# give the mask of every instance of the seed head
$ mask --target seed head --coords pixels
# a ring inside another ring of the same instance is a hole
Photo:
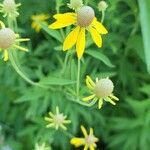
[[[105,11],[107,9],[108,5],[105,1],[101,0],[103,1],[100,1],[98,5],[99,11]]]
[[[64,114],[56,114],[54,118],[54,120],[55,124],[59,125],[63,124],[64,120],[65,120],[65,116],[62,115]]]
[[[15,43],[15,39],[16,39],[14,31],[9,28],[4,28],[0,30],[0,48],[4,49],[8,49],[9,48]]]
[[[93,8],[92,8],[89,6],[84,6],[78,11],[77,16],[77,22],[80,27],[85,27],[89,26],[92,22],[95,16],[95,12],[94,12]]]
[[[16,5],[14,0],[4,0],[3,3],[3,7],[5,12],[10,13],[16,12],[15,11],[16,9]]]
[[[97,97],[98,96],[100,98],[104,98],[110,95],[113,91],[114,87],[113,83],[110,79],[106,78],[105,79],[101,79],[97,82],[96,83],[94,90],[94,91]]]

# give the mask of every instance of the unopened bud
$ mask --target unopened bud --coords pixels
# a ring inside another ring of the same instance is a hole
[[[83,4],[82,0],[70,0],[70,4],[68,4],[69,8],[76,10],[80,9],[83,5]]]
[[[98,7],[99,11],[105,11],[107,9],[108,5],[105,1],[103,1],[103,0],[99,2]]]

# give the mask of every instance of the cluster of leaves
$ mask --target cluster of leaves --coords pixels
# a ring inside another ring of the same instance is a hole
[[[73,122],[68,127],[68,131],[75,135],[80,135],[80,125],[82,124],[87,127],[93,127],[96,135],[100,140],[98,144],[98,149],[117,149],[148,150],[150,143],[149,131],[150,129],[150,87],[149,85],[150,77],[147,72],[144,53],[143,39],[141,35],[138,4],[136,0],[108,0],[109,7],[107,11],[104,24],[109,29],[109,35],[105,37],[103,48],[99,49],[91,42],[91,38],[87,35],[87,47],[81,69],[81,84],[82,82],[81,96],[86,90],[84,80],[86,74],[90,74],[94,77],[111,77],[115,85],[115,95],[118,95],[120,100],[116,107],[106,104],[101,110],[97,110],[96,106],[90,107],[85,107],[68,100],[73,99],[67,92],[73,92],[77,71],[77,63],[75,55],[69,55],[69,60],[62,78],[60,80],[60,74],[66,54],[62,50],[62,43],[69,30],[68,28],[63,30],[63,32],[49,30],[46,25],[42,25],[42,31],[37,34],[31,27],[31,16],[34,14],[46,13],[50,14],[50,18],[49,23],[53,21],[52,16],[58,8],[56,6],[55,0],[44,1],[38,0],[33,0],[27,1],[21,0],[22,5],[20,9],[20,16],[18,19],[18,25],[20,33],[26,37],[30,37],[31,41],[28,46],[30,51],[27,55],[19,53],[19,62],[29,77],[36,81],[39,81],[53,87],[50,89],[43,89],[29,85],[18,76],[9,63],[0,61],[0,112],[0,124],[2,127],[1,135],[5,137],[3,141],[5,145],[9,145],[13,149],[18,150],[33,149],[36,142],[47,142],[54,149],[68,150],[72,149],[67,135],[62,131],[57,131],[45,128],[45,123],[43,118],[50,110],[55,112],[55,107],[59,106],[61,111]],[[87,3],[95,9],[98,20],[100,20],[101,15],[97,7],[98,0],[93,1],[89,0]],[[65,5],[61,5],[60,12],[65,12],[69,10]],[[61,4],[66,4],[68,1],[63,0]]]

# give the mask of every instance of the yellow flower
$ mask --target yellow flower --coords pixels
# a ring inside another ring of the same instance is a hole
[[[49,17],[49,15],[45,14],[41,14],[37,15],[34,15],[31,17],[32,21],[33,21],[31,25],[33,29],[35,29],[36,32],[39,32],[41,28],[40,22],[41,23],[46,23],[46,21]]]
[[[15,1],[13,0],[4,0],[2,5],[1,3],[0,6],[0,12],[4,14],[3,17],[8,17],[6,16],[13,18],[17,17],[19,14],[17,11],[18,7],[22,4],[21,3],[15,4]]]
[[[59,127],[65,130],[67,129],[64,124],[68,124],[72,122],[69,120],[64,120],[68,117],[66,116],[64,116],[62,112],[61,114],[59,111],[59,109],[60,108],[56,107],[56,114],[54,114],[51,112],[49,112],[49,116],[51,117],[45,117],[45,121],[48,121],[50,123],[46,126],[47,128],[54,127],[57,131]]]
[[[29,41],[29,39],[27,38],[19,38],[19,35],[17,34],[15,34],[13,30],[9,28],[6,28],[3,22],[1,20],[0,22],[1,27],[0,32],[0,50],[3,51],[3,55],[4,61],[7,61],[9,58],[8,50],[9,52],[9,50],[15,48],[23,51],[27,51],[29,50],[20,46],[19,45],[20,42]]]
[[[86,78],[86,84],[88,88],[92,91],[92,95],[91,95],[87,97],[83,98],[83,101],[87,101],[85,102],[93,100],[97,101],[98,99],[98,108],[100,109],[102,107],[103,103],[103,101],[109,102],[113,105],[117,105],[116,104],[113,100],[114,100],[118,101],[119,99],[115,96],[114,96],[112,92],[113,92],[114,87],[113,83],[109,78],[105,78],[98,80],[98,78],[96,79],[96,83],[94,82],[93,81],[88,75]]]
[[[54,29],[58,29],[66,27],[70,25],[74,25],[75,27],[67,36],[64,42],[63,46],[63,50],[65,51],[71,49],[75,44],[76,46],[76,48],[77,56],[80,60],[83,55],[85,47],[86,41],[85,37],[86,31],[86,30],[89,31],[93,40],[98,47],[101,47],[102,45],[102,39],[101,34],[106,34],[108,33],[104,26],[99,22],[97,20],[95,16],[95,12],[94,11],[91,7],[87,6],[83,6],[75,13],[70,13],[72,12],[61,14],[57,14],[53,16],[56,20],[55,22],[50,25],[49,24],[49,28]]]
[[[90,128],[90,132],[88,135],[86,130],[83,125],[82,127],[81,125],[81,129],[83,133],[84,137],[82,138],[75,137],[71,139],[70,143],[76,147],[84,146],[84,150],[89,150],[87,149],[91,150],[95,150],[96,146],[96,142],[98,142],[98,138],[96,138],[93,134],[93,130],[94,129]]]

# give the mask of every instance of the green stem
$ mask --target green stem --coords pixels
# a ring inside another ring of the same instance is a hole
[[[80,63],[80,59],[78,59],[78,63],[77,76],[77,82],[76,89],[77,97],[79,97],[80,83],[80,70],[81,64]]]
[[[32,85],[37,86],[41,88],[45,88],[48,89],[49,87],[42,85],[31,80],[23,73],[19,67],[19,66],[15,61],[14,57],[11,50],[10,52],[9,50],[9,59],[15,71],[27,82]]]
[[[102,11],[102,14],[101,23],[105,22],[104,21],[105,15],[105,11]]]
[[[65,56],[65,58],[63,66],[62,73],[60,74],[64,74],[64,73],[66,69],[67,64],[69,56],[69,51],[68,51]]]

